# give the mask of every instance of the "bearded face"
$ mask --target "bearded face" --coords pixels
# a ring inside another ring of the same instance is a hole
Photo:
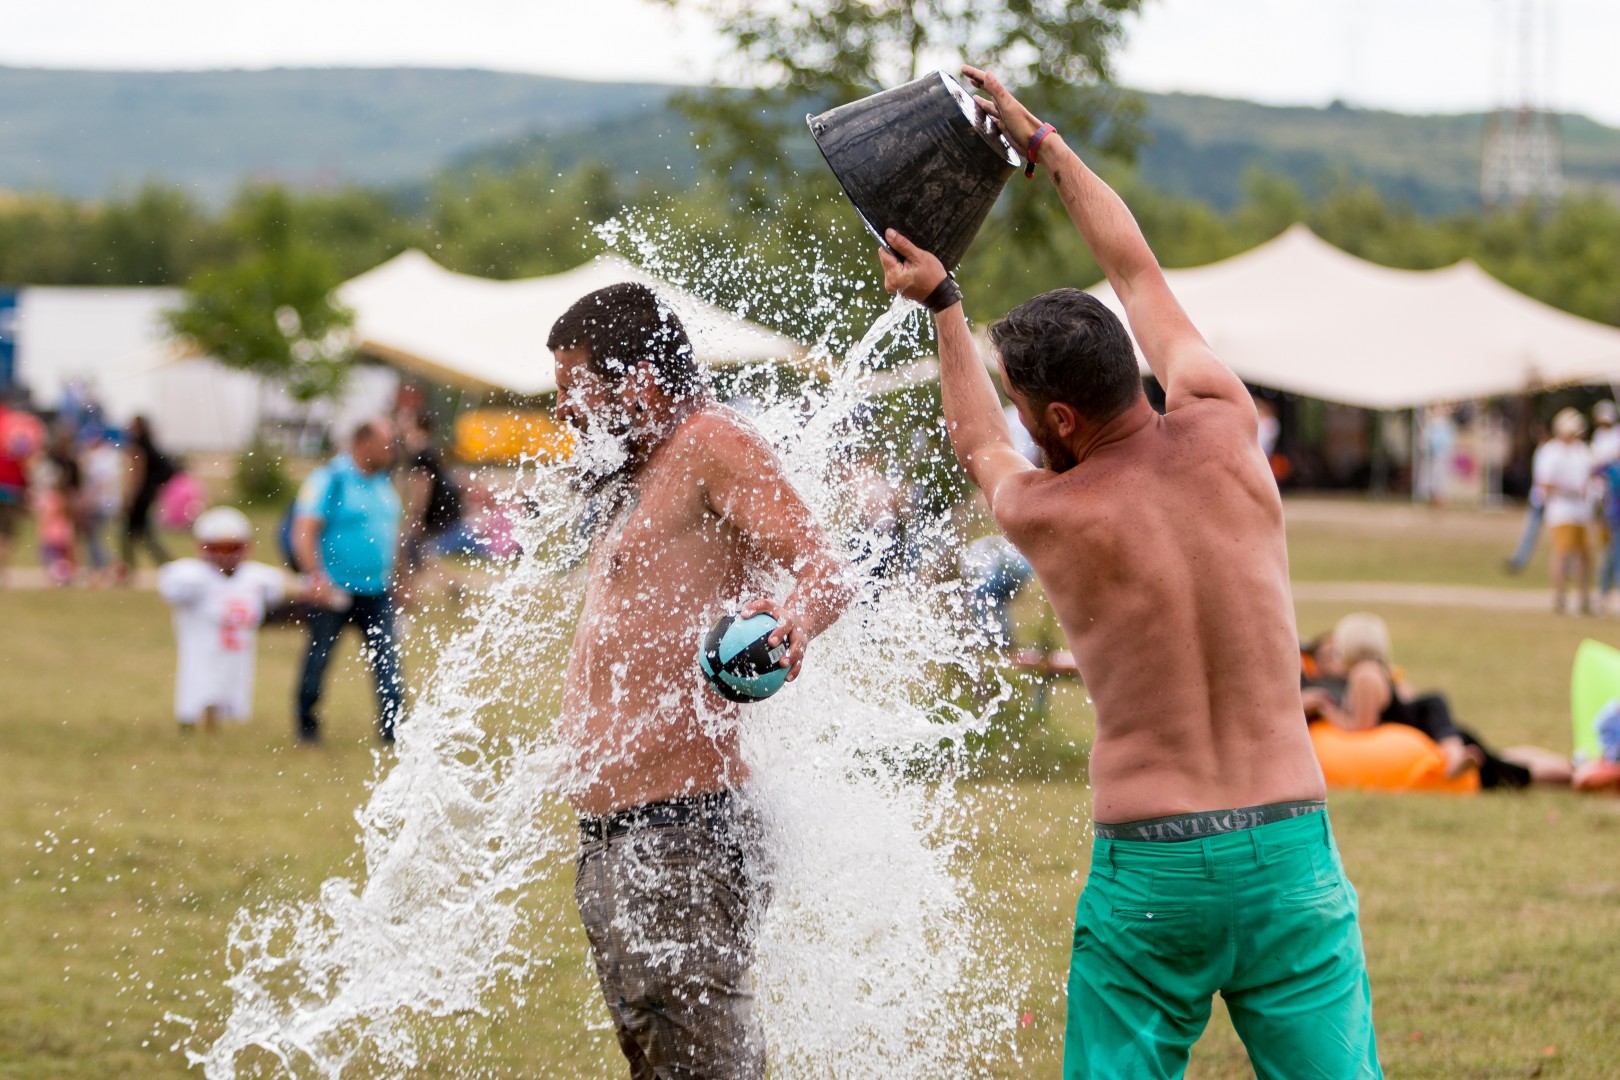
[[[624,395],[624,383],[611,381],[591,368],[583,349],[556,350],[558,393],[556,418],[570,427],[575,435],[575,481],[586,491],[597,491],[627,470],[633,462],[638,427],[633,408]]]
[[[1073,468],[1078,462],[1068,446],[1060,439],[1047,422],[1043,412],[1042,416],[1026,419],[1026,424],[1033,423],[1029,428],[1031,437],[1042,453],[1048,468],[1055,472],[1061,473]]]

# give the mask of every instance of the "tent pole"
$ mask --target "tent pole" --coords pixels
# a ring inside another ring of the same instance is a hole
[[[1388,495],[1388,459],[1384,442],[1385,412],[1381,410],[1371,410],[1369,414],[1371,421],[1371,452],[1369,493],[1380,497]]]
[[[1428,471],[1423,456],[1423,441],[1420,435],[1420,408],[1415,406],[1410,409],[1411,418],[1409,426],[1411,473],[1411,500],[1415,503],[1423,502],[1427,495],[1427,483]]]

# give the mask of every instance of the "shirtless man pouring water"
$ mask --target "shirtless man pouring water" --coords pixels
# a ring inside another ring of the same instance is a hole
[[[576,896],[619,1043],[635,1080],[759,1080],[765,1076],[764,1043],[753,1012],[750,976],[755,925],[768,896],[757,821],[742,792],[749,776],[737,746],[737,707],[707,686],[696,663],[700,635],[723,615],[769,613],[779,622],[768,643],[788,645],[781,662],[796,678],[809,641],[836,620],[850,597],[846,569],[759,435],[736,413],[717,404],[704,384],[680,319],[643,286],[624,283],[584,296],[556,322],[547,343],[557,360],[558,414],[580,436],[583,480],[592,499],[588,585],[566,677],[559,738],[573,756],[570,796],[582,815]],[[790,594],[780,603],[761,597],[777,569],[795,579]]]
[[[1014,448],[994,390],[969,335],[958,291],[937,259],[892,231],[882,254],[886,288],[928,305],[936,314],[945,417],[958,458],[988,498],[997,524],[1033,564],[1060,621],[1097,710],[1090,765],[1096,834],[1091,869],[1078,909],[1068,992],[1066,1078],[1180,1077],[1220,991],[1260,1078],[1380,1077],[1356,897],[1343,872],[1326,813],[1324,782],[1302,720],[1298,657],[1280,498],[1257,440],[1257,413],[1241,381],[1214,355],[1179,305],[1129,211],[1117,195],[988,73],[964,67],[1010,140],[1048,172],[1065,207],[1123,302],[1135,337],[1166,394],[1166,413],[1157,414],[1143,395],[1131,338],[1107,307],[1076,289],[1057,290],[1022,304],[989,330],[1008,394],[1049,464],[1035,468]]]

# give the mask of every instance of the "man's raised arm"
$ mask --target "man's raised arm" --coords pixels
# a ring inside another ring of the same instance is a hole
[[[699,476],[709,508],[748,536],[761,552],[792,575],[796,584],[782,603],[763,598],[747,602],[738,613],[742,618],[766,612],[780,623],[767,640],[772,647],[786,639],[789,648],[782,660],[791,681],[797,677],[808,643],[836,621],[855,595],[849,563],[837,551],[781,470],[773,452],[757,432],[722,418],[704,418],[699,438],[706,451],[706,463]]]
[[[1242,381],[1216,357],[1169,289],[1160,266],[1123,199],[1084,164],[1055,131],[1048,130],[1037,143],[1035,154],[1040,166],[1047,169],[1070,217],[1082,235],[1125,308],[1129,325],[1153,372],[1165,390],[1167,411],[1200,399],[1220,398],[1253,406]],[[997,119],[1006,135],[1028,156],[1029,143],[1043,126],[991,73],[964,66],[963,73],[991,96],[978,101]]]
[[[1013,444],[997,394],[969,333],[958,294],[941,298],[950,302],[943,306],[934,298],[948,275],[936,257],[919,249],[903,236],[890,229],[887,236],[888,248],[879,251],[885,274],[885,288],[935,309],[943,410],[949,437],[958,460],[995,509],[997,490],[1006,478],[1034,469]]]

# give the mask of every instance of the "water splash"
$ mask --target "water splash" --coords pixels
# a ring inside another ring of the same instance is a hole
[[[966,627],[956,584],[933,564],[958,547],[948,516],[911,509],[902,538],[868,512],[863,497],[898,482],[850,447],[871,423],[870,370],[927,352],[918,308],[897,300],[853,343],[828,329],[809,357],[824,376],[751,391],[751,417],[812,509],[851,553],[862,581],[856,603],[813,646],[801,678],[777,698],[747,708],[740,746],[752,773],[750,790],[769,823],[778,867],[774,901],[761,928],[756,976],[775,1077],[982,1076],[989,1062],[1010,1057],[1021,975],[993,933],[966,873],[971,811],[955,785],[964,736],[982,723],[940,690],[977,672],[979,641]],[[363,872],[328,880],[314,897],[244,909],[230,927],[224,1023],[187,1020],[186,1057],[212,1079],[266,1071],[332,1077],[357,1070],[399,1075],[455,1043],[456,1059],[476,1063],[480,1027],[440,1024],[464,1016],[499,1022],[499,1010],[550,1009],[601,1027],[600,1002],[528,1001],[538,962],[534,940],[578,921],[573,909],[534,910],[524,897],[569,875],[577,844],[564,814],[536,812],[560,801],[569,766],[550,729],[580,598],[578,497],[563,468],[525,464],[507,495],[531,508],[517,535],[526,554],[480,598],[467,627],[446,641],[399,739],[398,757],[359,812]],[[816,257],[790,276],[734,252],[670,258],[672,225],[654,218],[624,218],[605,227],[603,237],[655,275],[718,302],[726,293],[768,297],[814,321],[860,306],[861,283],[832,278]],[[937,428],[932,414],[909,425],[911,444],[877,448],[893,459],[924,452],[915,432]]]

